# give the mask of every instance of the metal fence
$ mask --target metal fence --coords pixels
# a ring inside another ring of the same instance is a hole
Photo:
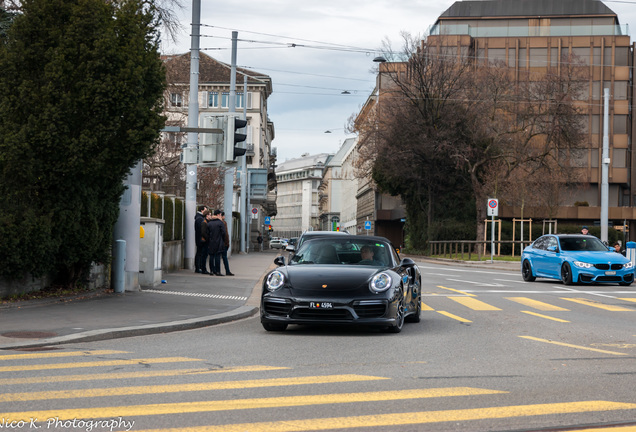
[[[429,241],[429,255],[434,256],[440,256],[447,258],[464,260],[466,259],[471,260],[474,255],[477,255],[479,261],[488,253],[493,242],[489,241],[450,240],[448,241]],[[529,245],[533,241],[516,241],[508,240],[506,241],[494,241],[496,250],[493,251],[495,256],[500,256],[501,252],[501,245],[510,245],[512,250],[512,256],[515,256],[515,251],[517,244],[522,251],[525,246]]]

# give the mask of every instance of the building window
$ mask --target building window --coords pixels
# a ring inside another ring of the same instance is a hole
[[[516,48],[509,48],[508,51],[508,66],[512,68],[514,68],[516,65]]]
[[[557,67],[559,63],[559,48],[550,48],[550,66],[555,67]]]
[[[497,63],[504,62],[505,64],[506,58],[506,52],[505,48],[498,49],[492,48],[493,49],[488,49],[488,59],[489,63]]]
[[[613,134],[626,134],[627,132],[627,122],[628,116],[626,115],[618,115],[614,114],[613,119]]]
[[[219,104],[219,97],[218,92],[209,92],[208,97],[208,107],[217,108],[218,108]]]
[[[548,59],[547,57],[548,53],[547,48],[529,48],[529,59],[530,67],[546,67],[548,63]]]
[[[584,48],[572,48],[572,53],[575,58],[575,62],[579,61],[582,65],[586,65],[586,66],[590,64],[590,50],[589,46]]]
[[[627,93],[628,85],[627,81],[615,81],[614,84],[614,99],[617,100],[627,100]]]
[[[520,48],[519,51],[519,59],[518,66],[521,70],[521,68],[526,68],[527,64],[527,60],[526,57],[527,53],[527,49],[525,48]]]
[[[615,50],[615,66],[628,66],[629,51],[629,47],[616,47]]]
[[[180,93],[171,93],[170,98],[171,106],[176,107],[182,107],[183,103],[182,94]]]
[[[611,159],[611,163],[612,167],[617,168],[624,168],[626,167],[626,163],[627,149],[613,149],[613,158]]]
[[[229,108],[229,92],[223,92],[221,98],[221,107],[224,108]]]

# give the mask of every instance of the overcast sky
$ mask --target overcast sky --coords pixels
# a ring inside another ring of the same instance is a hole
[[[314,1],[272,0],[266,1],[202,0],[201,13],[201,48],[207,55],[229,64],[231,60],[231,32],[238,31],[237,65],[269,75],[273,83],[273,92],[268,101],[269,116],[275,127],[275,138],[271,145],[277,149],[279,163],[309,153],[336,152],[347,137],[345,127],[350,116],[357,113],[373,89],[375,82],[373,58],[381,52],[383,41],[388,40],[396,51],[402,47],[402,32],[423,36],[438,17],[453,4],[455,0],[328,0]],[[190,48],[191,0],[182,0],[186,8],[179,14],[184,28],[176,44],[165,42],[162,46],[162,54],[187,53]],[[636,29],[636,0],[616,0],[603,2],[617,14],[622,25],[628,24],[631,35]]]

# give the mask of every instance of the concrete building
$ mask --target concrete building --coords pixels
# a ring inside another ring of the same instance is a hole
[[[319,189],[327,165],[334,154],[321,153],[314,155],[306,154],[299,158],[293,159],[279,164],[276,170],[277,196],[277,215],[271,219],[273,230],[272,235],[280,237],[295,237],[308,230],[320,230]]]
[[[355,148],[356,138],[348,138],[342,145],[338,151],[329,161],[326,165],[322,180],[319,189],[319,210],[320,230],[333,231],[344,229],[343,223],[348,226],[352,216],[352,214],[342,214],[346,204],[349,203],[347,211],[355,210],[355,206],[350,205],[354,201],[350,198],[355,195],[354,185],[357,185],[357,180],[354,175],[351,164],[347,164],[347,159],[351,154]],[[355,230],[350,232],[355,234]],[[355,220],[355,213],[353,217]]]
[[[634,49],[626,28],[620,25],[618,16],[601,1],[593,0],[485,0],[481,1],[458,1],[442,14],[430,29],[428,39],[442,38],[453,43],[458,52],[469,50],[476,56],[476,64],[498,60],[506,63],[518,79],[543,73],[550,67],[558,68],[568,55],[573,54],[589,71],[587,90],[580,94],[575,102],[581,110],[586,128],[587,148],[575,155],[582,179],[580,183],[567,191],[567,198],[558,206],[557,219],[583,224],[597,224],[600,218],[603,127],[603,88],[609,88],[611,97],[609,108],[609,221],[615,226],[621,226],[625,220],[635,230],[636,210],[636,155],[633,150],[633,132],[636,119],[632,116]],[[505,218],[520,217],[520,209],[501,205],[499,216]],[[524,217],[540,217],[529,209]]]

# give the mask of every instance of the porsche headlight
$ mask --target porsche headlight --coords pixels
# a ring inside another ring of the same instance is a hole
[[[266,286],[269,291],[274,291],[280,288],[284,284],[285,280],[284,274],[278,271],[273,271],[267,278],[266,282]]]
[[[626,269],[630,269],[634,268],[634,265],[632,261],[629,262],[623,265],[623,268]]]
[[[576,267],[588,269],[594,267],[594,265],[592,264],[579,261],[574,261],[574,264]]]
[[[373,277],[370,283],[370,290],[375,293],[383,292],[387,290],[391,287],[392,281],[391,276],[386,273],[379,273]]]

